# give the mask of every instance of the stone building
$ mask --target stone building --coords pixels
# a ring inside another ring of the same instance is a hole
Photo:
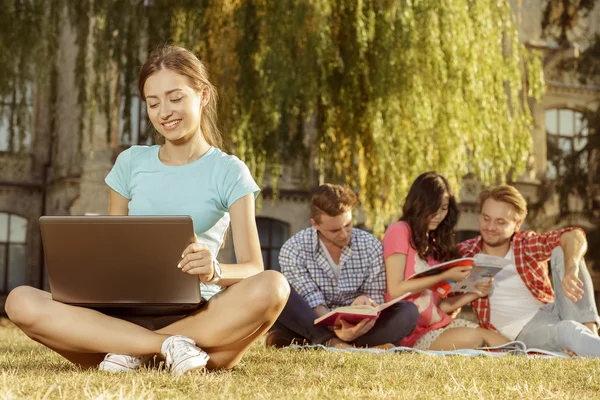
[[[113,122],[111,141],[106,141],[106,118],[97,114],[91,135],[83,137],[79,127],[80,114],[86,112],[77,102],[74,69],[77,49],[74,43],[74,33],[66,23],[60,35],[59,58],[60,68],[57,78],[57,113],[52,126],[47,94],[34,87],[29,98],[33,116],[31,131],[24,143],[25,153],[8,152],[8,120],[0,120],[0,305],[10,289],[22,283],[47,288],[38,219],[42,215],[64,215],[105,214],[108,209],[108,189],[103,181],[119,152],[131,144],[146,144],[144,108],[138,101],[133,104],[132,114],[135,118],[132,138],[124,139],[119,134],[119,122]],[[580,147],[587,139],[587,131],[578,125],[581,112],[596,107],[600,94],[600,86],[582,86],[555,68],[559,59],[572,56],[573,48],[561,51],[553,42],[543,40],[541,29],[542,0],[511,1],[519,22],[520,40],[528,46],[543,51],[547,81],[546,93],[540,103],[530,104],[535,123],[532,133],[534,147],[529,169],[515,184],[532,204],[538,200],[540,183],[558,172],[547,159],[547,142],[554,140],[565,146]],[[294,233],[309,226],[309,190],[299,177],[300,166],[287,166],[280,184],[280,198],[273,203],[270,188],[264,188],[262,203],[257,219],[266,268],[278,268],[278,254],[283,242]],[[460,239],[473,236],[479,227],[475,199],[481,188],[477,182],[466,182],[461,194],[462,215],[458,227]],[[586,23],[578,27],[583,47],[587,38],[591,38],[600,25],[600,7],[596,7]],[[219,257],[225,260],[233,258],[232,241],[228,240]],[[558,211],[551,201],[541,215],[551,216]],[[581,225],[590,228],[589,221],[581,220]],[[547,223],[543,228],[550,229],[557,226]],[[118,121],[118,111],[110,121]],[[356,221],[361,224],[360,212]]]

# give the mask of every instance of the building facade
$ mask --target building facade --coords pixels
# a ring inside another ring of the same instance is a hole
[[[47,93],[33,89],[29,97],[33,118],[30,132],[24,142],[9,146],[8,120],[6,114],[0,122],[0,305],[11,288],[24,284],[47,288],[38,218],[43,215],[107,214],[109,193],[104,179],[119,152],[130,145],[150,143],[145,128],[144,106],[138,101],[134,101],[131,112],[135,120],[131,137],[124,138],[120,136],[119,109],[114,112],[111,141],[106,140],[108,119],[97,113],[93,127],[85,126],[85,137],[79,128],[80,117],[87,112],[78,104],[74,70],[77,51],[73,30],[65,22],[60,35],[55,116],[51,116]],[[532,134],[534,145],[528,170],[515,184],[531,204],[539,201],[540,184],[560,172],[547,158],[548,143],[555,143],[566,148],[579,149],[587,140],[587,130],[581,126],[581,112],[597,108],[600,88],[593,85],[583,86],[557,68],[559,60],[573,55],[572,49],[560,49],[542,36],[541,25],[543,2],[539,0],[522,1],[510,0],[519,21],[520,40],[527,45],[543,52],[546,78],[546,91],[541,102],[530,104],[535,124]],[[302,165],[286,167],[280,186],[280,197],[274,202],[269,188],[264,188],[257,221],[265,266],[277,270],[279,249],[288,237],[310,225],[309,184],[298,177]],[[478,215],[475,200],[482,186],[477,182],[466,181],[460,193],[462,214],[458,227],[458,239],[473,237],[478,231]],[[578,33],[584,47],[587,39],[592,38],[600,25],[600,7],[596,7]],[[550,217],[558,212],[557,205],[551,201],[544,206],[539,218],[555,221]],[[219,256],[225,262],[235,258],[230,237]],[[547,230],[557,227],[555,223],[540,221],[539,225]],[[590,222],[583,219],[578,224],[591,229]],[[364,221],[359,209],[357,216],[358,225]]]

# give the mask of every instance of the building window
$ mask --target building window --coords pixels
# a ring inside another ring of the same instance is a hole
[[[119,143],[121,146],[142,145],[149,145],[153,143],[153,136],[154,130],[149,121],[147,114],[145,103],[141,101],[138,95],[133,94],[131,98],[131,104],[129,112],[129,126],[126,128],[125,107],[125,98],[122,96],[119,113]]]
[[[9,292],[16,287],[25,284],[26,260],[27,219],[14,214],[4,213],[0,213],[0,293],[5,294]]]
[[[545,121],[547,136],[547,151],[548,157],[547,178],[553,180],[562,177],[568,172],[578,171],[587,172],[588,158],[588,153],[585,148],[588,142],[588,129],[582,113],[568,109],[552,109],[545,112]]]
[[[270,269],[280,271],[279,260],[279,253],[282,246],[289,237],[289,224],[278,220],[262,217],[257,217],[256,219],[263,260],[265,269]]]
[[[32,88],[32,84],[26,84],[23,90],[19,89],[14,89],[12,94],[0,99],[0,151],[15,153],[29,152],[31,148],[32,136],[32,119],[33,115]]]

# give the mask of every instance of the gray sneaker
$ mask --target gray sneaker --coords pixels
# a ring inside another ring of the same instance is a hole
[[[107,353],[103,361],[99,365],[99,370],[107,372],[132,372],[140,367],[149,361],[151,357],[149,356],[132,356],[121,354]]]
[[[192,370],[199,369],[205,367],[210,357],[202,350],[198,347],[192,339],[179,335],[168,337],[163,343],[161,349],[161,354],[165,357],[167,369],[173,374],[180,375]]]

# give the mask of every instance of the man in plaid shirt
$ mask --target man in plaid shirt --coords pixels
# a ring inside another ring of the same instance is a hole
[[[296,341],[330,345],[338,347],[355,346],[375,346],[396,344],[414,329],[420,317],[415,305],[409,302],[402,301],[384,310],[377,319],[365,319],[354,325],[342,319],[334,329],[314,325],[314,320],[337,307],[352,305],[376,305],[384,302],[386,279],[381,242],[368,232],[352,228],[352,211],[358,201],[352,190],[337,185],[325,184],[316,189],[311,202],[311,227],[299,232],[287,241],[281,249],[279,260],[282,272],[289,282],[293,290],[286,306],[267,337],[267,345],[281,347]]]
[[[514,187],[505,185],[489,188],[480,194],[478,201],[480,209],[480,235],[457,245],[464,256],[469,257],[482,253],[510,259],[514,262],[495,275],[490,296],[476,299],[472,305],[482,327],[498,331],[511,340],[522,340],[527,346],[553,351],[566,351],[585,356],[600,356],[600,339],[598,335],[599,319],[595,303],[591,278],[583,260],[587,245],[584,232],[578,228],[567,228],[542,234],[531,231],[519,231],[527,213],[527,202]],[[547,262],[551,258],[553,288],[550,280]]]

